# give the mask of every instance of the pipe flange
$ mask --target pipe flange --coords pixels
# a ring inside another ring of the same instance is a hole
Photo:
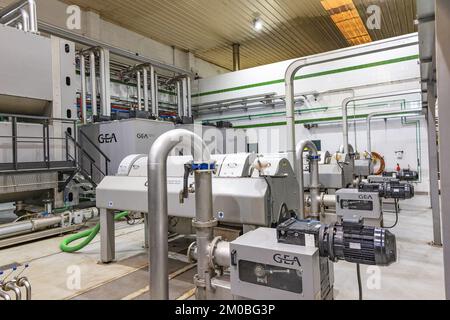
[[[213,228],[217,226],[218,226],[218,221],[219,220],[215,219],[205,222],[199,222],[194,219],[192,222],[192,225],[193,227],[198,229]]]
[[[195,286],[198,287],[204,288],[208,287],[206,285],[206,280],[204,279],[200,279],[198,274],[197,273],[194,277],[193,281]]]
[[[217,237],[212,240],[211,244],[210,242],[208,255],[209,259],[209,265],[212,269],[216,269],[216,266],[214,262],[214,256],[215,250],[218,244],[218,243],[222,241],[222,237],[220,236]]]
[[[198,243],[194,242],[188,247],[187,254],[188,262],[191,263],[191,264],[196,262],[197,261],[193,259],[192,254],[194,251],[197,244]]]

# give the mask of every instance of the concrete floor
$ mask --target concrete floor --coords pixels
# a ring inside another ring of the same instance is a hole
[[[26,273],[33,284],[33,299],[46,300],[75,299],[79,300],[92,299],[147,299],[149,295],[146,289],[148,278],[147,256],[143,244],[144,240],[143,225],[130,226],[119,222],[116,234],[117,263],[106,265],[98,264],[99,254],[99,238],[95,239],[92,244],[77,254],[61,253],[58,247],[62,238],[53,238],[0,251],[0,265],[7,265],[17,263],[31,263]],[[374,278],[372,269],[362,266],[364,290],[364,299],[377,300],[393,300],[444,299],[444,285],[442,249],[427,245],[432,239],[431,211],[426,197],[419,196],[414,199],[403,202],[399,225],[393,231],[397,238],[398,254],[399,258],[397,263],[387,268],[375,269],[379,277]],[[335,299],[340,300],[357,299],[358,292],[355,265],[344,262],[340,262],[335,265]],[[171,299],[176,299],[193,288],[192,279],[195,270],[186,263],[170,260],[170,272],[184,268],[188,271],[176,275],[171,282]],[[388,212],[385,216],[385,224],[390,225],[396,218]],[[79,273],[79,287],[73,286],[73,277]],[[172,250],[179,251],[183,249],[183,244]]]

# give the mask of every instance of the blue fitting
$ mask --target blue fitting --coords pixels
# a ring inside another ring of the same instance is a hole
[[[308,159],[312,160],[316,160],[320,161],[320,156],[318,155],[316,156],[310,156],[310,158]]]
[[[202,171],[211,170],[215,170],[216,166],[215,163],[193,163],[192,166],[192,170],[195,171]]]

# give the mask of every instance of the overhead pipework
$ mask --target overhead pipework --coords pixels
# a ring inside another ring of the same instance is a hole
[[[35,0],[23,0],[16,3],[11,4],[0,11],[0,24],[8,25],[22,30],[26,32],[38,33],[37,13]]]
[[[348,106],[352,103],[359,101],[373,100],[387,98],[398,97],[416,94],[420,94],[420,91],[414,91],[408,90],[410,91],[402,91],[394,92],[386,94],[376,94],[357,97],[351,97],[346,99],[342,101],[343,135],[343,144],[344,148],[343,153],[348,154],[349,152],[349,131],[348,126],[349,128],[348,117]],[[371,150],[367,150],[370,154]]]
[[[295,104],[295,93],[294,86],[296,73],[305,68],[317,65],[340,61],[385,51],[385,49],[375,49],[354,54],[350,54],[329,59],[311,61],[307,59],[300,59],[295,61],[289,65],[286,71],[285,76],[286,106],[287,137],[287,148],[288,158],[295,166],[299,165],[295,161],[296,144],[295,131],[296,133]],[[406,44],[402,44],[392,47],[392,49],[397,49],[412,46],[408,43]],[[297,173],[297,168],[294,169]]]
[[[86,59],[89,59],[89,71],[91,86],[91,103],[92,115],[95,119],[98,115],[97,96],[97,78],[96,65],[98,60],[100,77],[100,95],[101,117],[111,117],[110,78],[110,65],[109,52],[103,48],[97,47],[93,47],[79,52],[80,64],[81,88],[81,95],[82,123],[87,124],[89,120],[87,114],[87,92]]]
[[[241,70],[240,50],[240,44],[236,43],[232,45],[233,51],[233,71],[237,71]]]

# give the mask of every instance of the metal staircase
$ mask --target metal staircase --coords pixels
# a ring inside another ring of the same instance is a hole
[[[4,129],[0,135],[0,142],[2,146],[2,152],[10,153],[12,162],[0,163],[0,175],[12,175],[37,174],[53,172],[58,172],[58,191],[62,192],[73,181],[79,186],[83,195],[95,196],[95,189],[104,177],[108,175],[110,160],[82,131],[78,140],[77,121],[61,119],[31,116],[0,114],[6,129],[10,126],[11,130],[6,136]],[[37,152],[25,153],[29,150],[42,150],[43,157],[37,156]]]

